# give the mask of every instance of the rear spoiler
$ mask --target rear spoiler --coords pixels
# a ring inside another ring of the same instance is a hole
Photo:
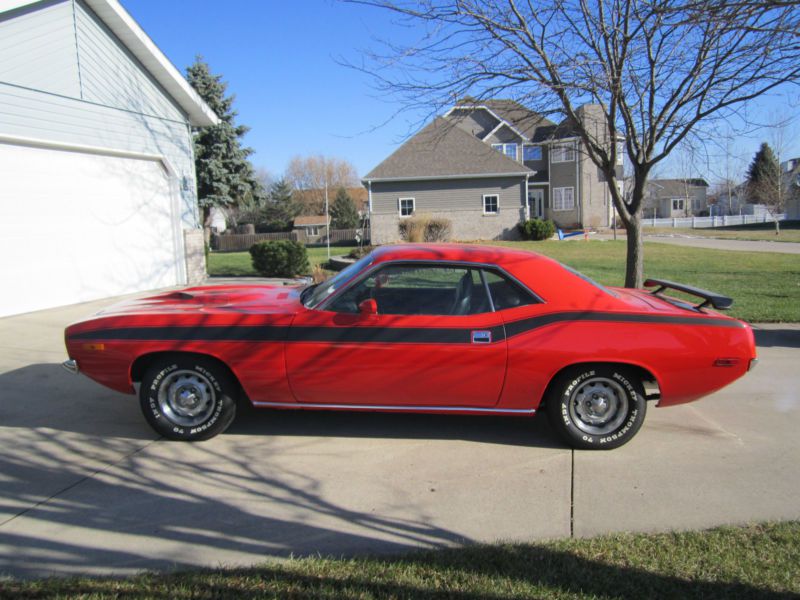
[[[644,283],[644,287],[650,287],[659,286],[651,294],[658,295],[666,289],[671,289],[686,293],[703,299],[704,301],[694,307],[698,309],[702,308],[710,304],[715,309],[726,310],[732,307],[733,299],[709,291],[665,280],[655,279],[647,279]]]

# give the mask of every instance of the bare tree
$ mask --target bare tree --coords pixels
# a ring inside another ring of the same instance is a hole
[[[296,191],[295,197],[297,202],[301,205],[304,214],[313,214],[318,215],[322,213],[324,203],[325,187],[329,190],[331,202],[338,188],[352,188],[360,185],[356,169],[349,161],[340,158],[318,155],[305,157],[296,156],[292,158],[286,170],[285,177]]]
[[[466,95],[484,98],[505,94],[545,114],[558,112],[571,121],[587,153],[605,177],[614,206],[627,231],[626,286],[636,287],[642,284],[643,260],[641,221],[644,192],[649,174],[679,143],[693,135],[702,136],[702,127],[714,120],[728,118],[749,101],[779,87],[800,81],[800,1],[791,0],[422,0],[415,2],[383,0],[350,0],[394,11],[421,38],[404,47],[386,40],[384,49],[371,52],[367,66],[350,65],[369,72],[381,92],[399,95],[407,108],[437,111]],[[623,197],[617,185],[617,140],[623,140],[633,173],[630,198]],[[606,122],[599,132],[578,119],[578,107],[588,103],[600,105]]]

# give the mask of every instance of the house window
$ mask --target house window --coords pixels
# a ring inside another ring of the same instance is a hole
[[[616,146],[616,154],[617,152],[616,163],[618,165],[622,165],[624,162],[625,144],[622,142],[618,142]]]
[[[562,188],[553,188],[552,192],[553,210],[558,211],[562,211],[573,210],[575,207],[574,194],[574,187],[564,187]]]
[[[542,159],[542,148],[539,146],[527,145],[523,145],[523,161],[537,161]]]
[[[495,214],[499,213],[499,195],[483,195],[483,214]]]
[[[399,213],[400,217],[405,217],[412,216],[415,211],[415,198],[399,198]]]
[[[318,236],[319,234],[319,227],[317,226],[311,226],[306,228],[306,231],[307,235],[312,236]]]
[[[551,162],[555,163],[564,162],[571,162],[575,160],[575,149],[573,144],[565,144],[563,145],[557,145],[552,148],[551,157]]]
[[[684,210],[684,199],[673,199],[672,202],[672,210],[674,211],[679,210],[677,211]]]
[[[501,143],[497,144],[492,144],[492,148],[504,154],[513,160],[517,161],[518,152],[517,148],[517,144],[511,143]]]

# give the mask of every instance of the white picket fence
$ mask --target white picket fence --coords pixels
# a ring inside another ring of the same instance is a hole
[[[677,228],[707,228],[773,222],[776,220],[781,221],[786,219],[786,214],[778,214],[774,218],[766,213],[762,215],[738,215],[699,217],[667,218],[646,218],[642,219],[642,225],[648,227]]]

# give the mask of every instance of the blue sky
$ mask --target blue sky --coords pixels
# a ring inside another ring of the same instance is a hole
[[[245,142],[257,151],[251,159],[256,167],[265,169],[275,176],[280,175],[293,155],[321,154],[347,159],[354,164],[362,177],[394,150],[422,115],[405,113],[394,117],[399,106],[390,99],[376,97],[368,76],[337,64],[336,57],[360,61],[360,50],[373,46],[372,38],[395,39],[404,32],[393,24],[389,14],[375,9],[327,0],[302,0],[296,1],[264,0],[121,0],[123,5],[182,73],[198,53],[204,56],[215,73],[222,74],[235,98],[240,122],[252,127]],[[739,163],[747,164],[762,138],[768,139],[767,132],[752,132],[745,136],[740,135],[730,146]],[[763,114],[766,122],[775,112],[787,112],[785,101],[771,98],[751,108],[750,114]],[[789,154],[800,156],[798,119],[789,128]],[[658,170],[661,176],[680,175],[681,168],[674,159]],[[704,164],[697,164],[695,175],[708,175]],[[797,103],[788,113],[797,116]]]

